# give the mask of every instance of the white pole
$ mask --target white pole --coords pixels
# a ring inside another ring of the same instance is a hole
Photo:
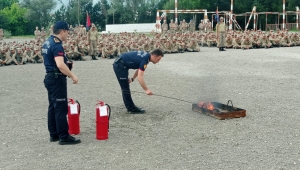
[[[178,22],[178,0],[175,0],[175,22]]]
[[[230,17],[229,22],[230,20],[229,30],[232,30],[232,26],[233,12],[233,0],[231,0],[231,6]]]

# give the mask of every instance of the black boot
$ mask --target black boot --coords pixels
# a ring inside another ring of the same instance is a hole
[[[224,48],[226,47],[222,47],[222,51],[226,51]]]
[[[222,49],[223,48],[219,47],[219,51],[222,51]]]
[[[93,54],[92,57],[93,60],[98,60]]]

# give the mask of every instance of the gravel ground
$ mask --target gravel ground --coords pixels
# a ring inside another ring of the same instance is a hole
[[[120,89],[112,68],[113,60],[103,59],[96,61],[75,62],[73,71],[79,78],[79,85],[74,85],[68,80],[68,96],[79,100],[82,106],[81,121],[81,134],[77,136],[82,140],[81,144],[70,146],[61,146],[56,143],[50,143],[47,127],[46,118],[48,105],[46,91],[42,82],[45,74],[43,64],[29,64],[22,66],[14,66],[0,67],[0,97],[1,105],[0,116],[1,139],[0,148],[0,169],[152,169],[198,169],[209,170],[213,169],[232,170],[282,169],[287,170],[300,169],[299,120],[299,83],[300,47],[248,50],[229,50],[220,53],[216,48],[201,48],[202,52],[167,55],[157,65],[149,64],[145,74],[145,81],[154,94],[168,96],[192,102],[196,102],[205,100],[226,103],[230,98],[234,105],[247,110],[247,116],[243,118],[224,120],[220,120],[192,111],[190,103],[175,100],[158,96],[148,96],[142,93],[133,93],[133,99],[137,105],[146,109],[147,113],[143,115],[135,115],[127,114],[122,99]],[[100,98],[113,107],[110,125],[109,139],[105,141],[95,140],[95,104]],[[143,91],[137,81],[130,86],[133,91]]]

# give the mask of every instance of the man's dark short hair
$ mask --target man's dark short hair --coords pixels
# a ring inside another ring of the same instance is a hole
[[[149,54],[157,56],[162,56],[163,58],[164,55],[162,51],[163,50],[157,49],[155,49]]]

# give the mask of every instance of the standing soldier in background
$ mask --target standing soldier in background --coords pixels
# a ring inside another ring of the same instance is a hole
[[[164,20],[164,23],[162,25],[163,34],[166,34],[168,30],[168,25],[166,20]]]
[[[40,35],[41,33],[41,40],[43,43],[46,39],[46,30],[45,32],[44,27],[42,27],[41,31]]]
[[[0,40],[3,40],[4,35],[3,30],[4,29],[0,29]]]
[[[179,32],[179,28],[177,20],[176,22],[175,20],[174,27],[175,32]]]
[[[175,26],[173,20],[173,18],[170,22],[169,27],[171,33],[175,33]]]
[[[195,24],[192,19],[189,24],[189,30],[190,32],[194,32],[195,30]]]
[[[188,26],[185,20],[186,19],[183,19],[181,29],[182,27],[182,33],[185,33],[187,30]]]
[[[200,31],[204,31],[205,27],[205,23],[204,25],[203,20],[200,21],[202,22],[200,22],[198,27]]]
[[[222,17],[221,16],[220,21],[216,26],[217,40],[218,38],[219,51],[227,51],[223,48],[225,48],[225,43],[226,31],[226,27],[224,22],[224,18]]]
[[[35,32],[34,30],[35,39],[37,40],[40,35],[40,30],[39,32],[38,28],[37,26]]]
[[[94,24],[92,24],[92,29],[88,32],[88,36],[87,36],[90,47],[90,55],[91,55],[93,60],[98,60],[95,55],[96,55],[97,48],[98,36],[98,32]]]

